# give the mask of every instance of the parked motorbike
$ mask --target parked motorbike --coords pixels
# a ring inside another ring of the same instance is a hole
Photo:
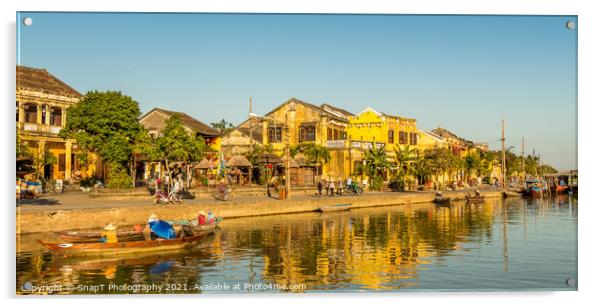
[[[167,195],[162,191],[157,191],[153,197],[154,203],[157,204],[165,204],[169,203],[174,204],[181,204],[182,202],[182,198],[177,194],[172,191]]]
[[[228,187],[224,185],[222,186],[218,186],[217,191],[211,195],[217,200],[226,201],[231,197],[231,188]]]
[[[363,188],[356,183],[354,182],[350,183],[352,184],[346,186],[344,190],[344,195],[356,195],[358,196],[362,194],[363,192]]]

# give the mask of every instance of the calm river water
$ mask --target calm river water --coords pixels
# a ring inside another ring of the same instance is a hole
[[[52,234],[27,235],[18,239],[21,252],[17,254],[17,293],[146,293],[285,292],[350,292],[373,291],[476,290],[575,290],[577,277],[577,199],[563,196],[552,200],[497,199],[478,205],[470,205],[460,202],[445,207],[432,204],[408,205],[358,209],[340,213],[310,213],[224,220],[218,233],[188,250],[160,255],[123,258],[78,258],[57,256],[43,250],[36,241],[39,237],[54,239]]]

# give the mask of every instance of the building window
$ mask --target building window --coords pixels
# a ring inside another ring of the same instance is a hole
[[[388,143],[392,143],[390,144],[394,143],[394,130],[389,130],[388,133]]]
[[[333,129],[329,127],[327,129],[327,140],[333,140]]]
[[[51,114],[50,121],[50,125],[59,126],[63,125],[62,124],[62,109],[60,108],[50,108],[51,112],[49,113]]]
[[[66,167],[66,155],[64,154],[59,154],[58,161],[59,172],[65,171]]]
[[[408,137],[407,132],[403,131],[400,131],[399,134],[399,143],[402,144],[408,144]]]
[[[270,143],[277,143],[282,142],[282,127],[270,127],[272,128],[268,128],[268,139]]]
[[[42,105],[41,109],[42,113],[42,124],[46,124],[47,115],[48,116],[49,116],[48,112],[49,110],[49,106],[47,105]]]
[[[417,145],[418,135],[417,133],[410,133],[410,145]]]
[[[299,130],[299,142],[315,141],[315,130],[316,130],[315,126],[301,126]]]
[[[37,123],[37,105],[33,104],[25,104],[24,108],[25,110],[25,122],[28,123]]]

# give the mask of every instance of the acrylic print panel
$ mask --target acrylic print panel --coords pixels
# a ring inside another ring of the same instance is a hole
[[[577,16],[373,15],[103,13],[18,12],[17,17],[16,115],[17,294],[165,294],[450,291],[560,291],[577,289],[577,217],[578,207],[576,66]]]

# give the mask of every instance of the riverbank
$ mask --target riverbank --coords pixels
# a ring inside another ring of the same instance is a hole
[[[424,203],[432,202],[435,196],[435,192],[368,192],[361,196],[320,197],[307,195],[293,195],[290,200],[279,200],[262,196],[252,196],[236,197],[229,201],[224,202],[211,199],[202,199],[186,200],[182,205],[153,205],[150,199],[132,200],[121,200],[103,201],[91,199],[85,193],[75,193],[71,195],[61,195],[38,200],[42,204],[32,203],[23,203],[18,206],[16,212],[17,223],[16,228],[17,234],[70,230],[102,227],[109,223],[119,226],[131,225],[145,222],[151,213],[157,214],[161,219],[170,220],[178,220],[194,218],[199,210],[211,209],[216,215],[226,219],[230,218],[307,212],[316,211],[321,205],[344,203],[350,203],[355,208]],[[502,189],[481,190],[481,194],[489,198],[503,198]],[[462,199],[470,190],[446,191],[443,196],[455,199]]]

